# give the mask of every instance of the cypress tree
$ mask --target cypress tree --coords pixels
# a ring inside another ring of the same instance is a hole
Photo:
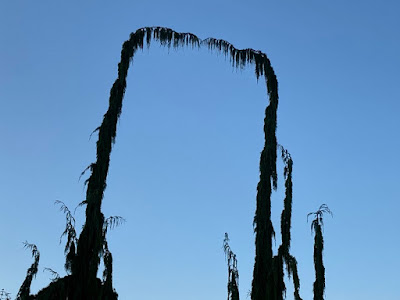
[[[322,231],[323,223],[323,214],[328,213],[332,216],[334,216],[326,204],[322,204],[318,210],[307,215],[307,219],[310,215],[314,215],[314,219],[311,225],[311,230],[315,232],[314,241],[314,260],[315,274],[316,278],[313,286],[314,300],[324,300],[325,282],[325,268],[323,262],[323,249],[324,243]]]
[[[106,183],[112,145],[115,141],[117,121],[121,113],[122,101],[126,86],[126,78],[130,62],[138,48],[143,49],[144,39],[149,47],[152,38],[158,41],[164,46],[171,47],[187,46],[198,47],[204,44],[211,50],[221,50],[225,55],[229,54],[234,67],[242,67],[248,63],[254,63],[257,80],[263,74],[265,78],[270,102],[266,109],[264,123],[265,143],[260,160],[260,179],[257,189],[257,207],[254,221],[256,236],[256,254],[252,288],[252,300],[265,300],[266,293],[267,271],[271,269],[272,263],[272,243],[273,227],[270,219],[271,213],[271,204],[270,199],[272,187],[276,188],[277,183],[276,164],[276,121],[278,98],[277,80],[268,58],[264,53],[250,49],[238,50],[231,44],[225,41],[212,38],[201,40],[192,33],[178,33],[169,28],[157,27],[148,27],[139,29],[131,35],[129,40],[124,43],[121,53],[121,60],[118,66],[118,76],[110,92],[109,108],[104,116],[102,124],[98,129],[99,137],[97,144],[97,161],[90,166],[92,172],[88,182],[87,195],[86,222],[78,241],[76,268],[72,271],[77,280],[76,297],[86,297],[94,292],[100,252],[104,241],[101,232],[104,221],[104,217],[101,212],[101,204]]]
[[[211,50],[219,51],[229,57],[234,67],[241,68],[249,64],[254,64],[256,78],[264,76],[269,99],[269,103],[265,110],[264,127],[265,142],[260,158],[260,177],[257,187],[257,202],[255,215],[253,223],[256,236],[255,241],[256,251],[252,285],[251,300],[262,300],[271,299],[275,291],[273,284],[273,265],[281,265],[282,256],[278,259],[278,263],[273,263],[272,246],[272,239],[274,235],[274,231],[271,220],[271,191],[277,187],[277,174],[276,170],[277,148],[276,130],[277,124],[278,92],[278,84],[276,76],[267,55],[258,50],[248,49],[239,50],[225,40],[210,38],[202,40],[192,33],[179,33],[165,27],[144,27],[131,34],[129,39],[122,44],[121,59],[118,65],[118,76],[110,91],[109,106],[101,124],[94,132],[98,132],[98,140],[96,144],[96,161],[89,166],[91,173],[87,181],[85,223],[78,239],[67,242],[68,252],[66,260],[66,269],[72,273],[52,283],[38,294],[43,299],[63,299],[67,296],[72,299],[91,299],[101,297],[105,286],[110,290],[111,276],[107,275],[112,268],[112,257],[108,250],[108,245],[105,238],[104,229],[105,220],[101,208],[109,167],[111,150],[116,138],[117,122],[121,113],[123,96],[125,92],[128,69],[136,51],[143,48],[145,42],[149,47],[152,40],[156,40],[163,46],[175,48],[185,46],[197,47],[206,46]],[[101,258],[103,253],[107,269],[104,281],[100,281],[96,276]],[[116,299],[116,294],[112,294],[109,299]],[[58,289],[63,289],[63,291],[54,292]]]

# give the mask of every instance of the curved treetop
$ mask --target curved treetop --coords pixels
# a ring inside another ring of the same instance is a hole
[[[43,290],[39,294],[53,295],[54,292],[60,293],[58,286],[63,286],[63,294],[72,299],[87,299],[97,296],[109,299],[116,299],[117,295],[112,286],[112,258],[107,246],[105,225],[107,221],[101,211],[101,207],[108,173],[112,147],[115,142],[118,119],[121,113],[123,99],[125,92],[128,69],[136,51],[143,48],[145,43],[149,47],[152,40],[158,41],[163,46],[178,48],[184,46],[201,47],[205,46],[209,49],[219,51],[230,57],[233,67],[242,68],[248,64],[254,64],[256,77],[264,76],[270,103],[266,106],[264,122],[265,143],[260,158],[260,178],[257,187],[257,206],[254,221],[256,236],[256,254],[252,287],[252,300],[264,300],[267,293],[266,281],[272,282],[271,274],[266,274],[272,265],[272,237],[274,233],[271,220],[271,194],[272,188],[276,189],[277,183],[276,161],[277,157],[277,140],[276,136],[278,97],[278,82],[270,62],[266,54],[249,48],[240,50],[236,48],[230,43],[222,39],[208,38],[203,40],[191,33],[179,33],[169,28],[159,27],[143,27],[130,34],[130,38],[122,44],[121,59],[118,65],[118,76],[110,91],[109,106],[101,124],[95,131],[98,131],[98,140],[96,144],[96,161],[89,166],[91,173],[87,181],[86,200],[86,220],[78,240],[73,236],[73,242],[67,244],[68,252],[66,265],[71,275],[61,278]],[[101,256],[105,261],[105,278],[103,282],[96,278]]]

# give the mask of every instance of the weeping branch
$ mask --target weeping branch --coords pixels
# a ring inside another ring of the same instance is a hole
[[[119,216],[112,216],[105,219],[103,229],[103,248],[102,255],[104,264],[103,279],[103,287],[104,293],[103,291],[102,299],[106,300],[111,299],[117,299],[118,295],[113,287],[112,282],[112,278],[113,268],[112,263],[113,261],[112,254],[108,247],[108,243],[106,239],[108,229],[112,229],[126,222],[125,219]]]
[[[291,232],[292,200],[292,177],[293,161],[289,152],[280,145],[281,155],[284,165],[285,190],[284,207],[281,214],[281,230],[282,244],[279,246],[277,255],[273,256],[273,264],[270,272],[272,275],[272,279],[267,284],[267,293],[268,297],[265,299],[272,300],[283,300],[286,296],[286,287],[284,281],[284,271],[283,266],[286,265],[286,268],[289,278],[293,277],[294,291],[294,296],[295,300],[302,300],[299,294],[300,284],[297,269],[297,260],[290,254]]]
[[[47,268],[47,267],[43,269],[43,272],[46,271],[50,272],[52,277],[54,277],[50,280],[53,282],[54,282],[60,279],[60,277],[59,273],[50,268]]]
[[[34,261],[30,268],[27,270],[27,274],[25,279],[21,286],[17,295],[17,300],[24,300],[29,299],[30,293],[30,289],[33,278],[35,277],[38,271],[38,267],[40,258],[40,253],[37,248],[36,244],[31,244],[27,242],[24,242],[24,248],[30,250],[31,250],[32,257],[34,258]]]
[[[54,204],[60,204],[60,210],[65,214],[66,220],[66,225],[65,229],[60,238],[60,244],[63,236],[67,236],[67,240],[64,252],[66,256],[66,261],[64,266],[67,273],[71,273],[75,258],[76,254],[76,250],[77,236],[75,228],[75,219],[69,209],[62,201],[56,200]]]

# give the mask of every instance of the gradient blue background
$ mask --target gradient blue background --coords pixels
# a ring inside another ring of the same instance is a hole
[[[72,209],[85,198],[84,178],[77,182],[81,171],[95,159],[95,134],[89,142],[89,135],[100,123],[107,108],[109,91],[116,76],[121,46],[132,31],[144,26],[168,26],[178,31],[192,32],[203,38],[211,36],[228,40],[238,48],[252,47],[268,54],[278,77],[280,94],[277,140],[291,152],[294,160],[294,188],[292,253],[297,257],[303,299],[312,299],[313,267],[313,237],[305,216],[325,202],[335,214],[325,218],[326,299],[399,299],[400,263],[399,178],[400,154],[399,130],[400,6],[398,1],[235,1],[120,1],[1,1],[0,6],[0,182],[0,286],[15,296],[32,261],[29,252],[23,249],[22,242],[26,240],[37,245],[41,253],[40,270],[32,285],[33,293],[50,283],[50,273],[41,271],[47,266],[64,275],[64,241],[60,246],[59,237],[65,226],[64,216],[53,203],[59,198]],[[263,79],[257,84],[252,67],[235,71],[223,55],[209,54],[207,50],[165,49],[153,42],[152,49],[137,53],[130,69],[126,94],[111,163],[103,209],[105,216],[122,215],[128,222],[109,233],[109,244],[114,257],[114,284],[121,299],[225,299],[227,272],[222,245],[224,233],[229,232],[232,248],[238,258],[241,298],[245,300],[251,284],[254,255],[254,237],[252,223],[254,216],[259,157],[263,144],[262,123],[267,99]],[[278,190],[273,196],[273,221],[277,233],[276,246],[280,244],[279,220],[283,196],[282,163]],[[81,207],[76,214],[78,231],[83,224],[84,211]],[[288,299],[292,299],[292,283],[288,282]]]

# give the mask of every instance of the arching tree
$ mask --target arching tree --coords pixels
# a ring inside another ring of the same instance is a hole
[[[314,219],[311,224],[311,230],[315,232],[314,243],[314,260],[315,274],[316,278],[314,284],[313,283],[314,300],[324,300],[325,282],[325,268],[323,262],[323,251],[324,243],[322,231],[323,221],[323,214],[327,213],[333,216],[332,212],[330,210],[326,204],[322,204],[316,212],[308,213],[307,218],[311,215],[314,215]]]
[[[116,138],[117,123],[121,113],[123,97],[125,92],[127,75],[129,67],[137,50],[143,49],[144,45],[150,46],[152,40],[160,42],[161,45],[174,48],[186,46],[197,47],[205,46],[212,50],[219,51],[229,57],[234,67],[241,68],[249,64],[254,65],[257,80],[264,75],[269,101],[265,111],[264,126],[264,134],[265,142],[260,158],[260,175],[257,187],[256,209],[254,218],[255,244],[256,248],[251,295],[251,300],[266,300],[275,299],[284,289],[284,284],[276,288],[276,283],[283,282],[283,261],[285,261],[290,274],[297,278],[294,282],[299,286],[298,282],[296,264],[294,258],[289,255],[290,234],[291,197],[287,199],[283,215],[284,242],[278,256],[274,259],[272,249],[272,239],[274,235],[274,231],[271,220],[271,193],[277,186],[277,173],[276,169],[277,151],[276,129],[277,125],[278,91],[278,82],[270,62],[266,54],[252,49],[239,50],[225,40],[210,38],[202,40],[192,33],[179,33],[169,28],[157,27],[144,27],[131,34],[129,39],[122,44],[121,59],[118,65],[118,76],[110,90],[109,106],[101,124],[96,130],[98,134],[98,140],[96,144],[96,161],[89,166],[91,173],[87,181],[85,223],[78,239],[71,238],[67,235],[68,240],[66,250],[67,255],[66,268],[70,274],[53,282],[37,294],[36,299],[106,299],[117,299],[117,295],[113,290],[111,281],[112,257],[107,244],[104,227],[106,222],[101,208],[109,167],[111,151]],[[102,256],[105,261],[106,270],[103,281],[96,277]],[[288,168],[286,181],[291,180],[291,174]]]
[[[72,273],[76,279],[75,297],[87,297],[93,293],[96,288],[96,275],[99,263],[99,254],[102,248],[103,242],[102,230],[104,221],[104,217],[101,211],[101,204],[106,183],[112,145],[115,141],[117,122],[121,112],[123,96],[125,92],[127,72],[131,61],[136,51],[143,48],[145,41],[149,47],[152,39],[159,41],[163,45],[169,47],[191,46],[198,47],[205,45],[210,49],[222,51],[226,55],[230,55],[231,61],[235,67],[242,67],[249,63],[254,63],[256,77],[265,76],[268,94],[270,101],[266,109],[264,123],[265,143],[260,160],[260,179],[257,189],[257,207],[254,221],[256,234],[256,254],[252,288],[252,300],[266,300],[266,284],[269,280],[267,270],[271,270],[272,262],[272,243],[273,227],[270,219],[271,213],[271,195],[272,187],[276,188],[277,183],[276,164],[276,157],[277,145],[276,132],[278,97],[278,89],[276,76],[268,58],[264,53],[250,49],[238,50],[231,44],[225,41],[212,38],[201,40],[196,36],[190,33],[178,33],[168,28],[156,27],[146,27],[138,30],[130,35],[130,39],[123,44],[120,63],[118,65],[118,76],[110,91],[109,109],[104,116],[102,124],[98,129],[99,137],[97,144],[97,161],[90,166],[91,174],[88,180],[87,196],[86,221],[78,242],[75,268]]]

